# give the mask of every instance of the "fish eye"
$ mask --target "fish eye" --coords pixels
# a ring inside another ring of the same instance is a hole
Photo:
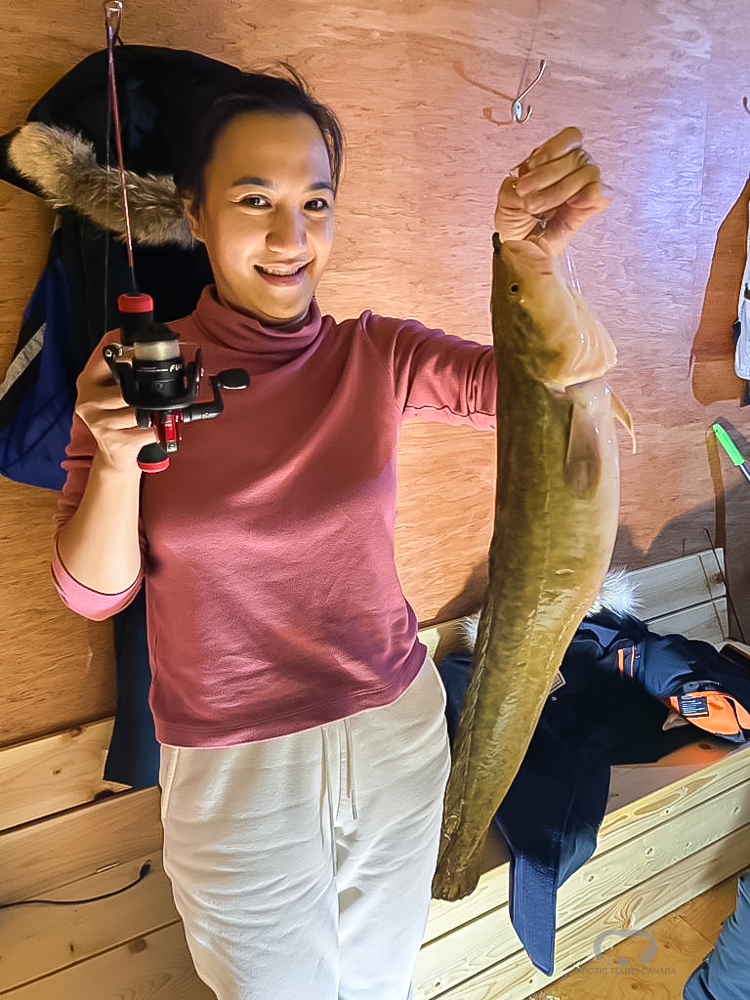
[[[520,291],[520,283],[516,282],[510,283],[509,290],[510,294],[517,295]]]

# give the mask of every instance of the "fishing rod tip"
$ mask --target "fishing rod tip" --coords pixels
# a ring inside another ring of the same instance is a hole
[[[123,3],[119,0],[105,0],[103,6],[107,27],[116,34],[119,30],[121,23],[123,8]]]

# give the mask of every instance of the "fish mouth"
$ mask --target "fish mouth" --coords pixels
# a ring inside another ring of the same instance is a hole
[[[553,260],[549,253],[542,247],[532,241],[522,240],[520,241],[508,241],[502,244],[500,259],[504,255],[507,266],[518,275],[554,276],[556,272]]]
[[[511,257],[516,257],[525,258],[531,261],[552,261],[549,252],[538,243],[530,240],[517,240],[515,241],[507,241],[502,244],[501,253],[505,253]]]

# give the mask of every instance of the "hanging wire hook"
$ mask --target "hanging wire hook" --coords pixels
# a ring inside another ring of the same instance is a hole
[[[743,96],[743,105],[747,113],[750,114],[750,103],[747,96]]]
[[[532,82],[516,97],[512,104],[512,118],[515,123],[525,123],[529,118],[533,110],[529,105],[524,116],[523,100],[526,96],[536,85],[540,80],[547,66],[546,60],[542,59],[540,62],[539,72]]]

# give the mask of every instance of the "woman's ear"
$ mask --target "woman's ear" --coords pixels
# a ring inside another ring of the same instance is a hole
[[[200,209],[195,207],[195,202],[193,198],[182,198],[184,216],[188,219],[191,232],[194,238],[199,241],[203,242],[202,231],[202,227],[200,219]]]

